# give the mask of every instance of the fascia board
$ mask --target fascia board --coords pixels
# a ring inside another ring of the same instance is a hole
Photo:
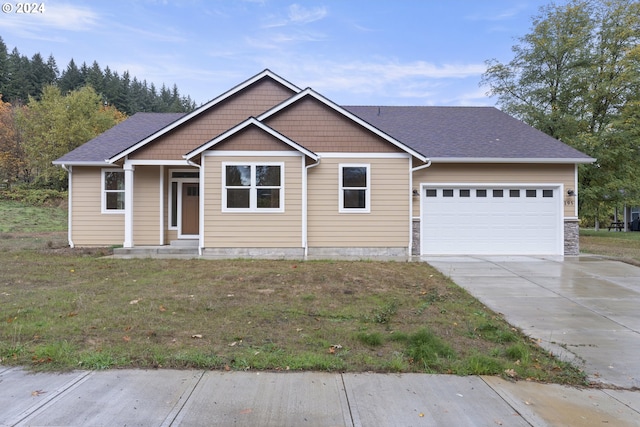
[[[53,161],[52,163],[53,165],[68,166],[100,166],[102,167],[109,166],[109,163],[106,161]]]
[[[589,158],[493,158],[471,157],[431,157],[430,160],[434,163],[520,163],[518,164],[527,163],[565,164],[587,164],[595,162],[597,159]]]
[[[187,161],[209,149],[249,126],[254,125],[278,139],[287,145],[315,160],[319,159],[318,155],[266,125],[255,118],[251,117],[232,128],[215,138],[183,156]]]
[[[262,72],[240,84],[198,108],[192,112],[184,116],[153,134],[107,160],[107,162],[112,163],[128,155],[154,140],[206,111],[213,106],[221,102],[246,88],[256,82],[265,77],[270,77],[293,91],[297,93],[301,91],[301,89],[267,69]]]

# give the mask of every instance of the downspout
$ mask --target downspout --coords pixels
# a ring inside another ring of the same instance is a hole
[[[315,167],[319,165],[321,160],[319,156],[318,159],[315,163],[305,166],[303,177],[303,181],[302,186],[303,186],[302,217],[302,230],[304,254],[304,259],[307,259],[308,255],[308,189],[308,181],[307,177],[309,169]]]
[[[72,166],[67,167],[67,165],[61,164],[62,168],[68,172],[68,241],[70,248],[74,248],[74,244],[72,238]]]
[[[412,253],[413,245],[413,176],[415,172],[429,167],[431,166],[431,160],[426,158],[426,164],[416,167],[410,169],[410,209],[409,234],[410,238],[408,251],[410,257],[414,254]],[[420,225],[420,243],[422,243],[423,236],[421,234],[422,227]],[[420,222],[422,218],[422,203],[420,206]],[[422,193],[418,190],[418,196],[420,201],[422,198]]]
[[[204,240],[204,193],[203,189],[204,185],[204,180],[202,176],[202,165],[199,165],[191,160],[187,160],[187,163],[191,166],[197,168],[199,171],[199,229],[198,255],[202,256],[203,252]]]

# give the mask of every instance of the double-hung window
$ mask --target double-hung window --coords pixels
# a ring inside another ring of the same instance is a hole
[[[284,192],[283,187],[284,163],[223,163],[223,187],[222,207],[223,211],[236,212],[284,212]]]
[[[370,213],[370,165],[366,164],[339,164],[339,181],[340,185],[339,192],[339,212],[344,213]]]
[[[125,206],[125,183],[124,170],[104,169],[102,171],[102,213],[123,213]]]

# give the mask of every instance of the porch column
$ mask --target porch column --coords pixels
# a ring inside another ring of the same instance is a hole
[[[123,248],[133,248],[133,204],[134,196],[133,198],[134,188],[134,172],[135,166],[125,161],[124,168],[125,201],[124,235],[124,239]]]

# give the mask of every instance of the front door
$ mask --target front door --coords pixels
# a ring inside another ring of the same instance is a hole
[[[199,235],[199,183],[182,183],[182,214],[181,235]]]

